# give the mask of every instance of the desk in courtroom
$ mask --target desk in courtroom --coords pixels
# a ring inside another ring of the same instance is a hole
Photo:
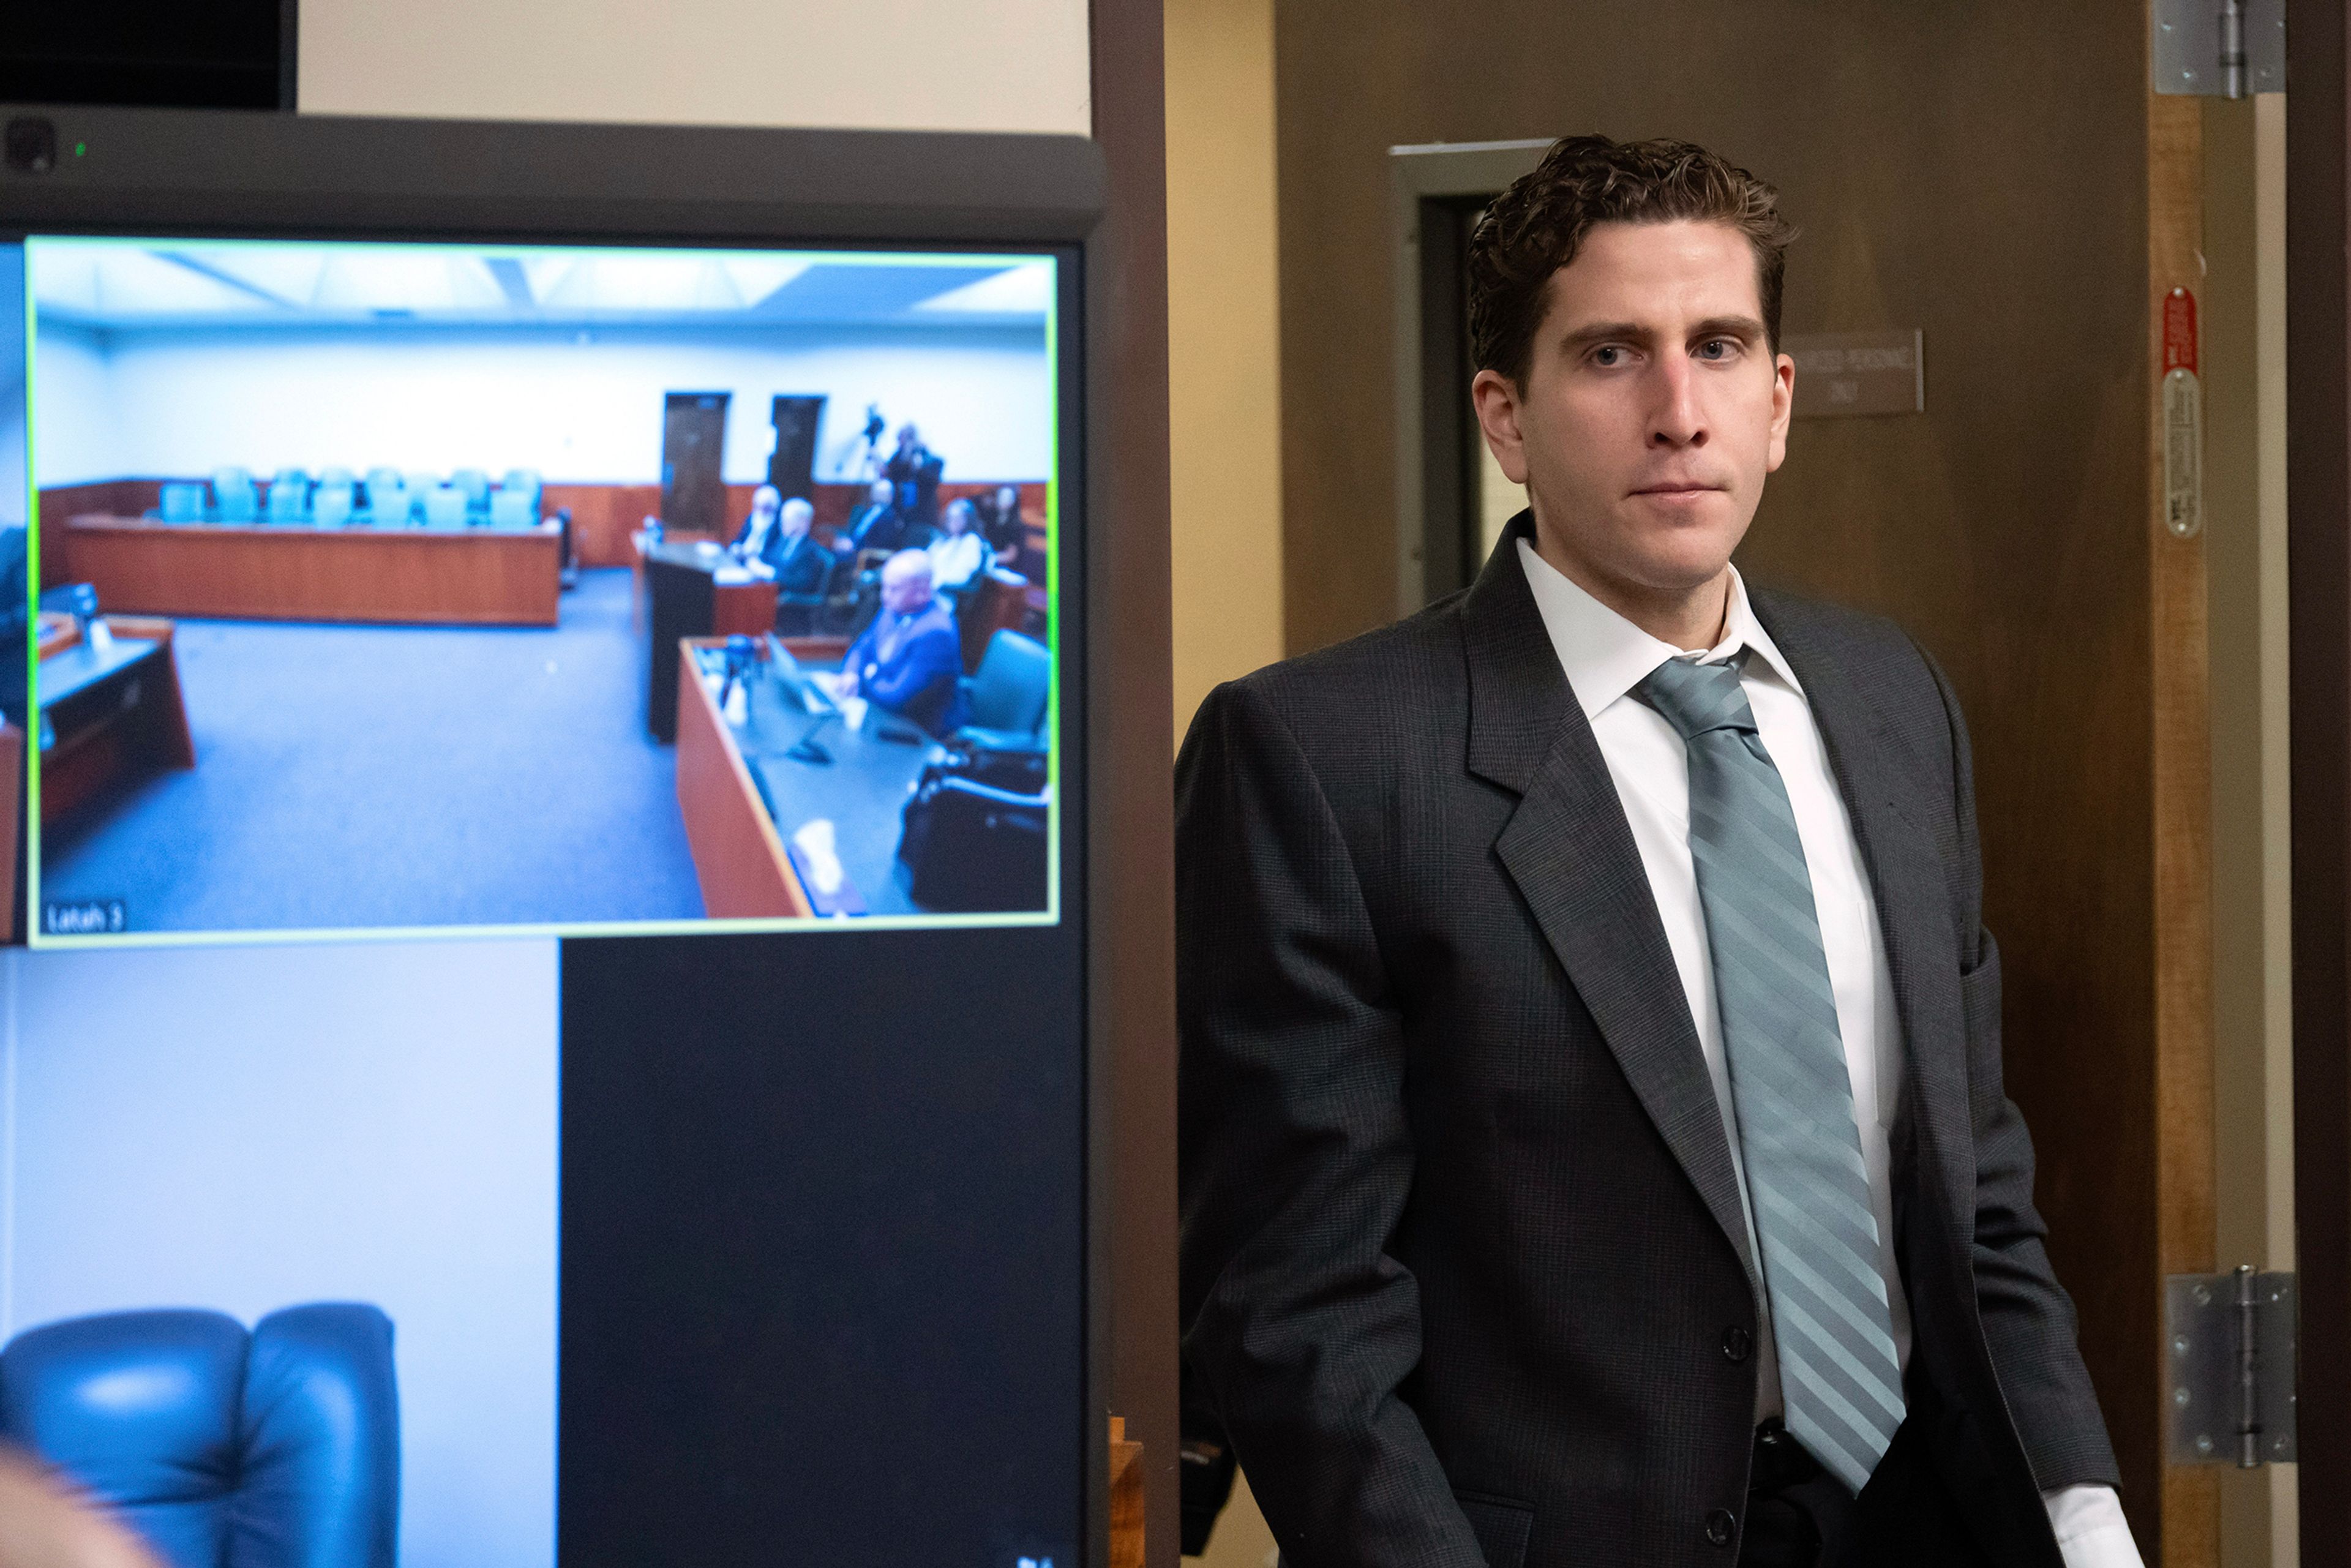
[[[677,738],[679,640],[732,634],[761,636],[773,628],[778,598],[777,584],[747,570],[721,545],[708,539],[656,541],[640,534],[639,553],[649,612],[647,721],[652,735],[666,743]]]
[[[903,721],[868,706],[857,726],[809,712],[794,692],[760,664],[747,679],[741,722],[730,722],[706,679],[724,672],[723,639],[687,639],[678,660],[678,794],[706,914],[715,918],[772,918],[838,913],[894,915],[918,912],[905,892],[896,858],[905,803],[929,751],[928,737]],[[830,821],[846,887],[831,896],[810,886],[788,846],[805,825],[818,818]],[[789,755],[805,737],[822,747],[830,764]]]
[[[173,627],[170,622],[127,616],[107,616],[107,638],[44,636],[36,682],[40,753],[38,789],[41,821],[47,824],[122,781],[156,768],[193,768],[197,758],[179,680],[172,643]]]

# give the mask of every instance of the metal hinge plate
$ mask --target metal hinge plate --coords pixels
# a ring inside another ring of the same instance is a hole
[[[2296,1460],[2295,1382],[2298,1344],[2296,1276],[2242,1268],[2228,1274],[2170,1276],[2166,1281],[2168,1460],[2174,1465],[2228,1464],[2244,1468]]]
[[[2151,7],[2151,68],[2153,90],[2158,94],[2234,97],[2286,90],[2283,0],[2155,0]]]

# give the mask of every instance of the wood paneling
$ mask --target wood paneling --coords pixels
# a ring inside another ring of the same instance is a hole
[[[44,580],[91,582],[103,610],[213,618],[413,623],[555,625],[558,620],[559,542],[551,524],[530,531],[163,525],[129,517],[87,516],[42,527],[45,543],[63,542],[62,562],[44,562]]]
[[[747,767],[711,695],[697,675],[694,660],[684,650],[697,641],[689,639],[683,646],[678,666],[677,794],[706,915],[712,918],[805,917],[812,910]]]
[[[777,585],[771,580],[739,583],[716,583],[713,591],[713,632],[721,636],[735,634],[760,636],[774,631],[778,594]]]
[[[43,487],[38,493],[39,514],[45,526],[53,527],[75,517],[92,514],[135,518],[160,508],[162,486],[168,481],[158,478],[125,478],[78,485]]]
[[[1972,724],[1990,924],[2004,952],[2007,1086],[2035,1130],[2051,1256],[2081,1310],[2082,1342],[2124,1465],[2124,1502],[2152,1563],[2161,1547],[2158,1295],[2166,1237],[2189,1222],[2158,1202],[2163,1095],[2179,1083],[2157,1053],[2186,1041],[2194,998],[2160,967],[2193,944],[2194,915],[2160,910],[2179,889],[2175,830],[2194,807],[2193,761],[2174,761],[2196,697],[2182,685],[2192,653],[2156,643],[2189,629],[2201,584],[2158,559],[2149,461],[2150,136],[2144,4],[2132,0],[2036,9],[1974,1],[1901,11],[1841,8],[1828,48],[1816,9],[1788,0],[1511,8],[1505,25],[1467,5],[1361,7],[1334,0],[1280,0],[1277,11],[1286,626],[1297,652],[1388,620],[1394,601],[1387,146],[1584,132],[1694,139],[1776,183],[1802,236],[1790,255],[1784,326],[1791,333],[1921,327],[1926,337],[1926,413],[1800,423],[1740,559],[1755,580],[1891,615],[1949,672]]]
[[[632,485],[561,484],[549,482],[541,486],[541,514],[551,517],[558,509],[569,508],[572,515],[573,548],[578,565],[588,568],[633,565],[635,555],[630,539],[648,517],[659,516],[660,486],[656,484]]]

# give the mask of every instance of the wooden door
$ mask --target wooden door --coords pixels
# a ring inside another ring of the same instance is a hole
[[[768,482],[786,498],[806,498],[813,496],[813,472],[817,453],[817,443],[826,400],[824,395],[778,395],[771,401],[771,420],[775,432],[775,444],[768,465]]]
[[[716,536],[725,528],[726,494],[723,475],[724,440],[730,392],[677,392],[666,393],[664,431],[662,517],[665,531]]]

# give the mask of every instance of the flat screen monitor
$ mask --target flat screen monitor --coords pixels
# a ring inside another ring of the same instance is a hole
[[[1049,250],[504,243],[202,235],[36,233],[0,243],[0,312],[23,322],[0,448],[27,535],[26,873],[35,945],[462,930],[590,932],[876,922],[1051,921],[1058,915],[1063,749],[1057,653],[1066,622],[1061,446],[1066,255]]]
[[[1074,1568],[1103,1540],[1088,1041],[1086,659],[1088,317],[1101,159],[1075,139],[453,124],[0,108],[53,126],[54,166],[0,171],[0,809],[26,952],[0,953],[0,1443],[33,1450],[125,1519],[173,1566],[299,1559],[324,1568],[592,1568],[647,1562],[916,1562]]]

